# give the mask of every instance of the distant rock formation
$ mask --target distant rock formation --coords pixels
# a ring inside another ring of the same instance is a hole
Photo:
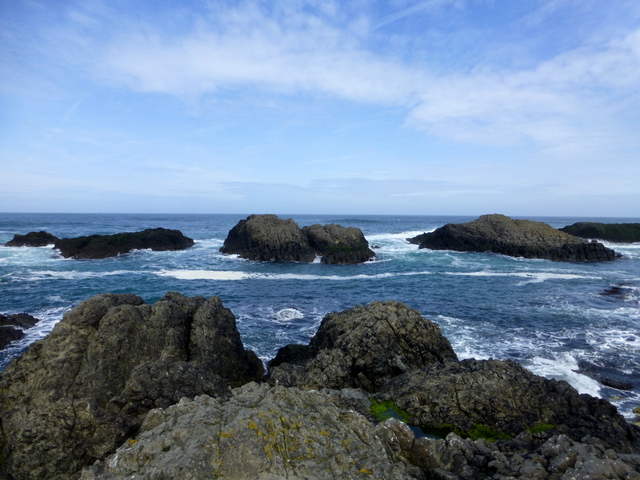
[[[591,222],[579,222],[568,226],[559,229],[559,230],[578,237],[592,239],[597,239],[617,243],[633,243],[640,242],[640,223],[630,223],[610,224]]]
[[[59,238],[45,231],[38,232],[30,232],[25,235],[16,234],[13,239],[6,243],[5,246],[12,247],[19,247],[23,246],[34,247],[40,247],[55,244],[58,239]]]
[[[16,340],[23,338],[25,334],[24,331],[35,326],[39,319],[25,313],[5,315],[0,314],[0,350],[5,348],[10,343]]]
[[[555,261],[588,262],[610,261],[616,259],[616,252],[599,243],[587,241],[560,231],[542,222],[512,219],[503,215],[493,214],[482,216],[471,222],[459,224],[448,224],[433,231],[408,239],[410,243],[418,244],[420,248],[427,248],[437,250],[447,250],[477,252],[490,252],[517,257],[546,259]]]
[[[151,306],[136,296],[105,294],[90,298],[64,316],[47,338],[32,345],[22,358],[13,361],[0,376],[0,477],[12,480],[123,480],[133,478],[246,479],[250,478],[331,479],[436,479],[440,480],[602,478],[632,480],[640,469],[640,428],[626,422],[609,402],[580,394],[567,383],[538,377],[512,361],[458,359],[437,326],[401,302],[378,302],[327,315],[309,345],[290,345],[280,350],[264,382],[261,362],[242,346],[232,313],[217,298],[188,297],[170,293]]]
[[[108,235],[96,235],[58,239],[55,243],[54,248],[59,249],[63,257],[79,259],[100,259],[127,253],[135,249],[150,249],[156,251],[165,251],[182,250],[190,247],[195,244],[194,240],[183,235],[180,231],[162,228],[155,228],[137,232],[131,232]]]
[[[263,375],[263,365],[254,353],[243,348],[231,311],[223,307],[220,298],[186,297],[176,293],[170,293],[151,306],[135,295],[103,294],[90,298],[65,315],[46,338],[32,345],[22,357],[11,362],[0,377],[0,478],[44,480],[54,478],[76,478],[80,469],[107,455],[135,432],[150,409],[167,407],[183,398],[204,394],[222,396],[230,394],[227,385],[237,386],[252,380],[260,380]]]
[[[318,224],[302,228],[292,219],[281,219],[275,215],[267,214],[263,215],[252,215],[238,222],[229,233],[220,252],[230,254],[236,254],[245,259],[261,261],[296,262],[312,262],[317,256],[321,256],[321,262],[331,264],[352,264],[365,262],[375,256],[360,229],[332,224],[323,226]]]

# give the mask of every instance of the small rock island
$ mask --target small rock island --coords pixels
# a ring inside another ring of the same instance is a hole
[[[410,243],[417,244],[421,248],[474,252],[489,252],[516,257],[544,259],[555,261],[580,262],[593,262],[610,261],[616,258],[616,252],[598,242],[590,242],[554,228],[542,222],[514,219],[500,214],[482,215],[474,221],[458,224],[448,224],[433,231],[408,239]]]
[[[366,262],[375,256],[361,230],[354,227],[345,227],[336,224],[307,226],[301,229],[293,219],[282,219],[272,214],[251,215],[234,226],[228,235],[220,252],[228,254],[236,254],[245,259],[261,261],[294,262],[313,262],[317,256],[321,256],[321,262],[329,264],[354,264]]]
[[[581,238],[596,239],[617,243],[633,243],[640,242],[640,223],[625,223],[611,224],[592,222],[579,222],[559,229],[562,231]]]

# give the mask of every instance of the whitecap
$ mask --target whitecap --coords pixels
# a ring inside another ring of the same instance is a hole
[[[256,275],[238,271],[222,271],[200,270],[161,270],[155,275],[166,277],[172,277],[181,280],[242,280],[253,277]]]
[[[285,308],[276,312],[274,316],[276,320],[281,321],[289,321],[304,318],[304,314],[298,310],[294,308]]]
[[[565,380],[575,388],[581,394],[585,393],[595,397],[601,397],[601,387],[599,383],[591,377],[578,373],[579,367],[578,362],[574,355],[567,353],[562,353],[553,356],[552,358],[535,357],[531,360],[531,364],[526,366],[529,370],[538,375],[548,378],[552,378],[558,380]]]

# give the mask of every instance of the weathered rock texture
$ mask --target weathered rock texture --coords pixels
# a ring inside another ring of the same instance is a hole
[[[437,250],[448,250],[478,252],[490,252],[517,257],[546,259],[556,261],[584,262],[610,261],[616,258],[615,252],[600,243],[587,241],[560,231],[542,222],[512,219],[503,215],[493,214],[482,216],[471,222],[459,224],[448,224],[433,231],[408,239],[411,243],[418,244],[420,248],[427,248]]]
[[[185,297],[176,293],[170,293],[153,305],[146,304],[138,296],[105,294],[92,297],[65,315],[48,337],[36,343],[20,358],[12,362],[0,376],[0,478],[27,480],[71,478],[83,467],[109,454],[139,427],[145,413],[151,408],[168,406],[184,396],[193,397],[200,394],[223,395],[228,393],[227,383],[237,385],[262,378],[262,364],[253,353],[244,349],[237,331],[233,314],[223,306],[219,298]]]
[[[567,226],[559,229],[562,231],[575,236],[583,238],[596,239],[618,243],[631,243],[640,242],[640,223],[632,223],[610,224],[590,222],[580,222]]]
[[[55,243],[54,248],[60,250],[62,256],[66,258],[87,259],[99,259],[127,253],[135,249],[150,249],[156,251],[169,251],[186,249],[194,245],[194,240],[183,235],[180,231],[162,228],[155,228],[137,232],[131,232],[108,235],[96,235],[59,239]]]
[[[495,434],[512,437],[541,425],[553,425],[556,430],[567,434],[578,441],[586,435],[597,437],[609,448],[615,448],[625,451],[631,450],[629,439],[640,442],[640,437],[609,402],[586,395],[581,395],[566,382],[551,380],[536,376],[515,362],[490,360],[484,361],[464,360],[460,362],[439,363],[420,369],[416,369],[393,379],[380,389],[379,398],[386,400],[392,400],[411,417],[411,423],[431,430],[454,425],[457,431],[468,433],[483,427],[489,427]]]
[[[273,361],[269,363],[270,383],[311,388],[337,388],[356,387],[371,392],[376,391],[387,380],[410,370],[457,358],[448,340],[442,336],[438,325],[420,316],[419,312],[400,302],[388,301],[384,302],[373,302],[367,306],[358,306],[341,313],[333,313],[326,316],[308,346],[288,346],[281,350]]]
[[[230,254],[236,254],[243,258],[260,261],[299,262],[313,262],[317,256],[322,256],[322,263],[337,264],[352,264],[365,262],[376,255],[370,248],[360,229],[332,224],[324,226],[317,224],[301,229],[293,219],[281,219],[275,215],[251,215],[245,220],[241,220],[229,233],[220,252]]]
[[[6,243],[5,246],[12,247],[19,247],[23,246],[34,247],[40,247],[54,244],[58,239],[57,237],[45,231],[38,232],[30,232],[25,235],[16,234],[13,239]]]
[[[24,330],[31,328],[40,320],[25,313],[19,313],[21,314],[0,315],[0,349],[2,349],[13,341],[18,340],[24,337]]]
[[[81,480],[110,480],[132,478],[178,479],[187,478],[194,480],[220,478],[234,480],[257,479],[355,479],[368,478],[384,480],[395,479],[425,478],[421,470],[385,449],[385,444],[376,436],[374,426],[362,415],[337,408],[333,403],[331,394],[321,392],[306,392],[298,389],[249,384],[234,392],[233,398],[226,402],[202,396],[192,401],[184,401],[163,411],[155,410],[149,413],[135,442],[125,443],[114,455],[83,473]]]
[[[312,248],[320,255],[322,263],[335,264],[344,264],[363,263],[375,256],[361,230],[354,227],[345,227],[335,224],[322,225],[318,224],[303,227],[302,231],[307,237]]]

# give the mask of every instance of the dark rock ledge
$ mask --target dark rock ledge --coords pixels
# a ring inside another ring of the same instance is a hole
[[[471,222],[456,224],[448,224],[433,231],[408,239],[409,242],[419,245],[419,248],[475,252],[490,252],[517,257],[545,259],[554,261],[589,262],[610,261],[616,259],[616,252],[597,242],[590,242],[553,228],[545,223],[526,220],[512,219],[503,215],[493,214],[482,216]]]
[[[59,238],[45,231],[38,232],[30,232],[24,235],[16,234],[13,239],[6,243],[5,246],[12,247],[19,247],[23,246],[32,247],[41,247],[55,244],[58,239]]]
[[[170,293],[151,306],[137,296],[105,294],[90,298],[65,315],[50,334],[9,365],[0,376],[0,478],[11,480],[82,480],[254,478],[271,479],[479,479],[640,479],[640,429],[626,422],[609,402],[577,393],[569,384],[538,377],[514,362],[459,360],[437,326],[400,302],[378,302],[327,315],[309,345],[290,345],[280,350],[264,379],[261,361],[243,347],[232,313],[215,297],[207,299]]]
[[[628,223],[610,224],[591,222],[579,222],[559,229],[562,231],[581,238],[597,239],[617,243],[633,243],[640,242],[640,223]]]
[[[22,339],[25,335],[24,331],[35,326],[39,319],[25,313],[20,313],[18,314],[10,314],[6,315],[0,314],[0,350],[5,348],[11,342]]]
[[[129,232],[110,235],[96,235],[59,239],[55,243],[54,248],[59,249],[62,256],[66,258],[87,259],[99,259],[127,253],[135,249],[150,249],[156,251],[169,251],[186,249],[194,245],[194,240],[183,235],[181,231],[162,228],[155,228],[137,232]]]
[[[261,261],[300,262],[313,262],[317,256],[321,256],[321,262],[329,264],[354,264],[368,261],[375,256],[361,230],[354,227],[345,227],[335,224],[324,225],[317,224],[300,228],[293,219],[281,219],[275,215],[268,214],[264,215],[251,215],[237,224],[229,233],[220,252],[230,254],[236,254],[245,259]]]

